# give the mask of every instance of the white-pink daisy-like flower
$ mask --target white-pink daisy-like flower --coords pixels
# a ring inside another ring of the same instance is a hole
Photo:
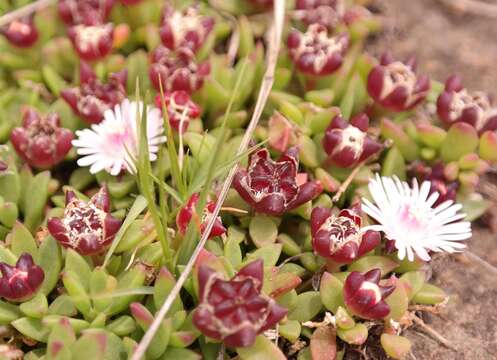
[[[98,124],[92,125],[91,129],[76,131],[77,138],[71,142],[77,149],[77,153],[84,156],[76,161],[79,166],[90,166],[90,172],[95,173],[105,170],[112,175],[117,175],[124,169],[131,173],[136,173],[135,163],[138,156],[139,142],[137,127],[137,117],[142,118],[144,103],[132,101],[125,99],[122,103],[117,105],[112,109],[106,110],[104,114],[104,120]],[[166,141],[164,134],[163,120],[160,110],[152,106],[146,106],[147,134],[150,161],[155,161],[160,144]]]
[[[456,204],[451,200],[434,207],[433,206],[439,196],[436,192],[430,193],[430,183],[426,181],[419,186],[415,179],[412,188],[405,182],[401,181],[396,177],[383,177],[377,176],[369,182],[369,191],[372,197],[374,204],[367,199],[363,198],[363,210],[379,224],[368,227],[371,229],[384,232],[387,238],[394,241],[395,247],[398,251],[398,257],[402,260],[407,256],[410,262],[414,260],[415,255],[426,262],[430,260],[429,251],[438,252],[445,251],[450,253],[461,251],[465,246],[461,241],[470,238],[472,234],[470,222],[461,221],[466,215],[461,213],[462,205]]]

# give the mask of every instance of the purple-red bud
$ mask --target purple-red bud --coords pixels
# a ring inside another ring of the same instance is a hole
[[[344,286],[344,300],[347,307],[353,314],[362,318],[370,320],[376,320],[384,318],[390,313],[390,306],[383,300],[387,297],[395,290],[395,286],[391,285],[387,286],[383,286],[379,285],[381,274],[380,269],[373,269],[363,274],[356,271],[350,273],[346,279]]]
[[[179,231],[183,234],[185,233],[192,218],[198,219],[200,226],[200,231],[202,234],[213,214],[216,205],[216,201],[208,201],[200,217],[196,212],[196,206],[200,198],[199,193],[194,193],[183,207],[179,211],[176,218],[176,223]],[[220,217],[217,217],[209,235],[209,238],[220,236],[226,233],[226,229],[223,225]]]
[[[37,291],[40,287],[44,279],[44,272],[42,268],[34,263],[32,256],[27,253],[23,253],[17,261],[15,267],[2,262],[0,264],[0,271],[2,275],[0,279],[0,296],[10,301],[21,302],[30,299]]]
[[[353,167],[377,153],[382,149],[382,145],[371,138],[367,134],[369,123],[369,119],[366,114],[359,114],[352,118],[349,124],[339,114],[334,118],[328,127],[322,140],[324,149],[328,155],[328,162],[340,167],[345,168]]]
[[[338,69],[341,65],[349,44],[349,38],[347,33],[342,33],[334,36],[330,36],[327,29],[323,25],[317,24],[310,25],[305,33],[295,30],[291,31],[288,37],[287,42],[289,53],[298,70],[305,74],[317,76],[329,75]]]
[[[106,22],[114,5],[114,0],[58,0],[58,11],[61,18],[64,23],[69,26],[78,25],[84,25],[88,26],[93,25],[100,25]]]
[[[0,29],[0,33],[2,33],[12,45],[23,48],[29,47],[33,45],[37,40],[39,36],[38,32],[36,28],[33,20],[33,16],[27,16],[12,21],[4,27]]]
[[[86,61],[92,61],[99,60],[107,56],[112,51],[113,45],[113,35],[114,27],[112,23],[105,23],[107,24],[91,25],[75,25],[68,28],[67,34],[80,58]]]
[[[230,280],[224,280],[221,275],[205,265],[201,265],[198,274],[200,302],[193,315],[193,324],[206,336],[223,341],[228,347],[244,347],[251,346],[255,341],[257,335],[272,327],[277,323],[287,314],[287,310],[279,305],[270,297],[261,293],[264,274],[263,263],[260,259],[252,262],[245,266]]]
[[[238,171],[234,178],[233,185],[242,198],[258,212],[264,213],[270,215],[279,216],[313,199],[322,192],[323,188],[319,181],[306,181],[301,185],[298,180],[298,152],[296,147],[292,147],[285,152],[277,161],[272,160],[267,149],[263,149],[259,150],[251,156],[248,169],[243,169]]]
[[[381,57],[380,64],[374,67],[368,75],[367,89],[369,94],[374,100],[374,101],[390,111],[400,112],[412,109],[424,100],[427,95],[430,88],[430,81],[427,75],[420,75],[416,73],[416,60],[413,56],[404,62],[399,61],[394,59],[390,53],[386,53]]]
[[[101,122],[104,117],[103,115],[106,110],[111,109],[116,105],[120,104],[126,97],[126,91],[127,71],[123,70],[109,75],[107,83],[102,83],[87,63],[81,61],[80,68],[80,86],[74,88],[64,89],[61,93],[62,98],[67,102],[75,113],[88,123],[93,124]]]
[[[492,131],[497,130],[497,107],[493,106],[491,98],[485,93],[478,91],[471,93],[463,87],[460,77],[453,75],[447,79],[444,90],[437,99],[437,111],[438,115],[445,125],[448,127],[457,122],[464,122],[471,125],[481,134],[487,131]]]
[[[180,133],[184,133],[188,128],[190,121],[200,116],[201,112],[200,106],[192,100],[189,94],[185,91],[179,90],[181,91],[166,92],[164,95],[164,100],[168,115],[169,122],[172,128]],[[156,106],[162,110],[162,97],[160,93],[156,97]]]
[[[190,6],[180,11],[174,9],[171,5],[167,4],[164,9],[161,27],[160,28],[160,35],[163,45],[172,50],[182,47],[186,47],[195,52],[202,46],[214,26],[214,19],[211,17],[203,16],[199,13],[198,8],[194,6]]]
[[[161,83],[162,89],[166,92],[170,92],[182,90],[190,94],[203,86],[204,79],[210,72],[210,65],[207,61],[199,64],[198,65],[194,57],[194,53],[188,48],[181,48],[174,52],[166,47],[160,45],[151,53],[151,63],[149,72],[150,78],[154,87],[157,91],[161,91]]]
[[[319,24],[329,29],[333,29],[340,24],[345,13],[345,5],[343,0],[297,0],[294,13],[294,18],[301,21],[306,25]]]
[[[362,219],[355,209],[342,209],[338,215],[333,215],[331,209],[322,207],[315,207],[311,214],[311,223],[312,245],[315,252],[321,256],[339,263],[348,264],[359,258],[372,250],[379,245],[381,241],[381,237],[379,233],[373,230],[361,231]]]
[[[48,169],[60,163],[65,157],[72,147],[71,142],[73,138],[73,134],[70,130],[60,127],[60,119],[58,115],[54,113],[47,115],[43,117],[33,109],[29,108],[24,112],[22,127],[14,128],[11,134],[10,139],[18,155],[31,166],[41,169]]]
[[[82,255],[93,255],[98,254],[105,250],[111,243],[114,237],[121,225],[121,221],[113,217],[110,213],[110,201],[108,191],[104,185],[87,203],[77,198],[74,192],[70,191],[66,192],[66,205],[63,218],[53,218],[49,219],[47,224],[50,234],[65,247],[73,249]]]

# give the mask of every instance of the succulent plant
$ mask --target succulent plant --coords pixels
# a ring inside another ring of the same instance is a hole
[[[28,16],[13,21],[9,24],[0,29],[0,33],[2,33],[12,45],[22,48],[30,47],[35,44],[39,37],[39,34],[33,20],[33,16]]]
[[[127,71],[123,70],[109,75],[107,83],[102,83],[97,77],[90,65],[84,62],[80,62],[80,86],[62,90],[61,96],[70,106],[75,114],[79,115],[87,122],[91,124],[101,122],[104,118],[103,113],[107,110],[112,108],[122,102],[126,96],[126,91]]]
[[[22,127],[14,128],[11,134],[11,141],[18,155],[31,166],[42,169],[50,168],[61,162],[66,156],[72,147],[71,142],[73,138],[73,134],[70,130],[60,127],[60,119],[58,115],[54,113],[43,116],[33,109],[29,108],[24,112]]]
[[[298,160],[297,155],[296,148],[290,148],[277,161],[273,161],[270,157],[269,152],[265,149],[259,150],[251,156],[249,167],[245,170],[240,170],[236,175],[233,184],[240,196],[258,212],[276,216],[293,209],[315,198],[318,194],[322,192],[322,185],[317,181],[308,181],[302,184],[297,183]]]
[[[0,280],[0,296],[10,301],[21,302],[28,300],[34,296],[44,280],[44,272],[39,266],[35,264],[31,255],[27,253],[23,253],[19,258],[14,267],[8,264],[0,261],[0,269],[2,276]]]

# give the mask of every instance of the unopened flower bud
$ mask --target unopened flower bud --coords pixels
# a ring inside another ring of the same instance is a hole
[[[326,130],[323,140],[323,145],[324,149],[328,155],[328,162],[340,167],[345,168],[353,167],[377,153],[382,149],[382,145],[371,138],[367,134],[369,123],[369,118],[364,114],[358,114],[348,124],[339,114],[334,118]]]
[[[29,47],[33,45],[37,40],[39,36],[38,32],[36,28],[33,20],[33,16],[27,16],[12,21],[4,27],[0,29],[0,33],[2,33],[12,45],[23,48]]]
[[[34,263],[32,256],[27,253],[23,253],[17,261],[15,267],[2,262],[0,264],[0,271],[2,275],[0,279],[0,296],[10,301],[20,302],[25,301],[33,297],[41,285],[44,279],[44,272],[42,268]]]
[[[12,131],[10,139],[18,155],[31,166],[42,169],[50,168],[61,162],[65,157],[72,147],[71,142],[73,138],[73,134],[70,130],[60,127],[60,117],[56,114],[49,114],[43,117],[34,110],[30,108],[24,114],[22,127],[17,127]]]
[[[121,225],[121,221],[113,217],[110,213],[110,200],[106,187],[102,187],[88,202],[78,199],[72,190],[66,193],[66,205],[63,218],[52,218],[47,221],[48,229],[51,235],[65,247],[73,249],[82,255],[92,255],[99,254],[109,246]]]
[[[444,90],[437,99],[437,114],[448,128],[454,123],[459,122],[465,122],[471,125],[481,134],[487,131],[493,131],[497,129],[497,107],[493,106],[491,98],[486,93],[478,91],[471,93],[462,85],[461,79],[455,74],[447,79]]]
[[[430,88],[430,82],[428,77],[424,74],[420,75],[416,73],[417,64],[414,57],[409,58],[406,62],[402,62],[394,59],[391,54],[387,53],[381,57],[380,64],[374,67],[368,75],[367,89],[369,94],[378,104],[391,111],[400,112],[412,109],[424,100]]]
[[[390,306],[383,300],[387,297],[395,290],[395,286],[383,286],[379,285],[381,274],[380,269],[373,269],[363,274],[356,271],[351,272],[346,279],[344,286],[344,300],[347,307],[353,314],[362,318],[372,320],[382,319],[390,313]]]
[[[361,218],[355,209],[342,209],[338,215],[333,215],[331,209],[322,207],[315,207],[311,214],[311,225],[312,243],[314,251],[325,258],[330,259],[338,263],[350,263],[360,257],[372,250],[380,244],[381,238],[380,234],[374,230],[361,231],[362,222]]]
[[[276,162],[272,160],[267,149],[262,149],[253,154],[250,159],[250,163],[248,169],[239,170],[234,179],[233,185],[243,199],[249,204],[258,212],[278,216],[299,206],[313,199],[322,192],[323,188],[319,181],[305,181],[302,183],[297,182],[298,162],[297,148],[293,147],[285,152]]]
[[[276,303],[273,299],[262,293],[263,277],[263,263],[260,259],[250,263],[244,267],[230,280],[224,280],[221,275],[205,265],[201,265],[198,274],[200,302],[193,315],[193,324],[206,336],[223,341],[228,347],[244,347],[251,346],[255,341],[257,335],[277,324],[287,314],[287,310]]]

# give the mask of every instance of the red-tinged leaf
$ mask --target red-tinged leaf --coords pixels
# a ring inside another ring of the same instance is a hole
[[[330,325],[325,327],[321,327],[315,330],[311,338],[310,343],[310,348],[311,352],[312,360],[322,360],[320,359],[335,360],[336,358],[336,331]]]

